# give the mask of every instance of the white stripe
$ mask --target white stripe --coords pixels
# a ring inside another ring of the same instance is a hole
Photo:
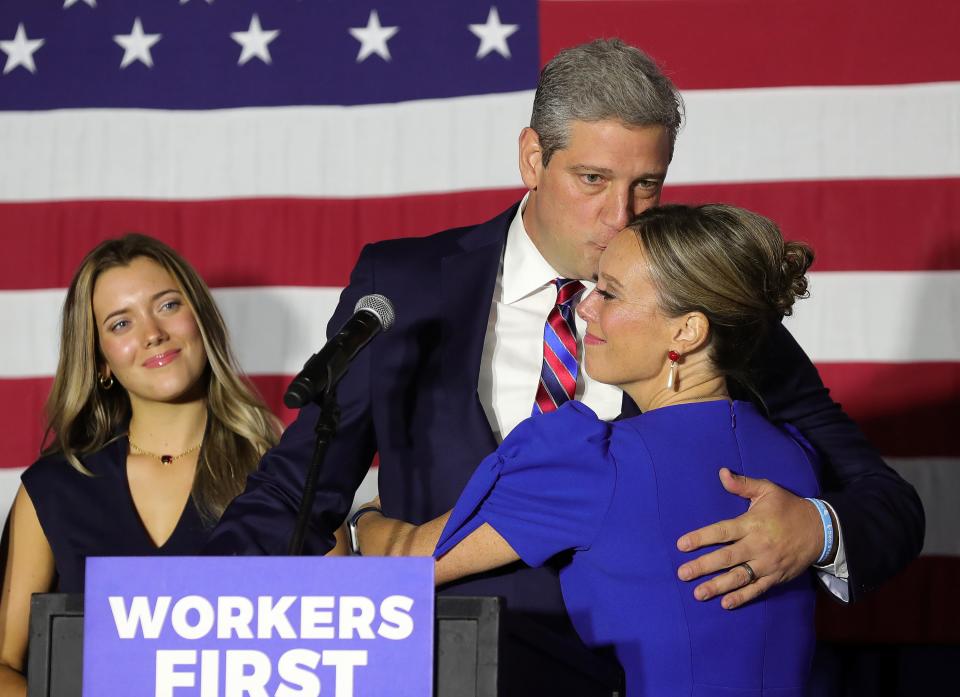
[[[231,332],[232,342],[243,369],[250,374],[296,374],[310,356],[326,343],[326,327],[339,299],[340,288],[315,288],[267,287],[257,289],[241,288],[217,289],[213,292]]]
[[[888,458],[887,462],[915,487],[923,503],[926,519],[926,533],[923,551],[925,555],[960,555],[960,505],[960,460],[949,458]]]
[[[0,168],[0,201],[123,198],[195,199],[264,196],[361,197],[518,187],[516,136],[528,122],[533,92],[526,92],[355,107],[289,107],[204,111],[66,110],[0,113],[0,149],[7,164]],[[679,138],[669,183],[695,183],[891,177],[960,176],[960,82],[931,84],[858,87],[806,87],[686,91],[688,124]]]
[[[0,291],[0,325],[9,328],[4,332],[6,340],[0,343],[0,377],[29,377],[51,375],[56,371],[60,316],[66,292],[60,289],[45,289],[25,291]]]
[[[230,332],[232,345],[244,370],[251,374],[296,374],[307,359],[325,344],[326,325],[336,306],[341,289],[321,287],[260,287],[256,288],[220,288],[213,291]],[[0,342],[0,377],[31,377],[53,375],[57,362],[59,316],[66,290],[58,290],[0,291],[0,321],[17,328],[17,340]]]
[[[960,271],[943,272],[855,272],[811,274],[811,299],[799,301],[787,326],[815,362],[887,362],[960,361],[960,324],[956,320],[960,306]],[[326,324],[339,298],[339,288],[266,287],[214,289],[214,294],[224,314],[242,367],[250,374],[294,374],[308,358],[324,344]],[[24,377],[50,375],[55,371],[58,345],[57,324],[64,293],[61,289],[29,291],[0,291],[0,322],[15,329],[16,340],[0,342],[0,377]]]
[[[810,274],[810,298],[796,303],[794,315],[786,320],[786,325],[812,359],[819,362],[893,362],[958,361],[960,355],[960,271],[939,272],[827,272]]]
[[[960,556],[960,508],[956,505],[960,498],[960,460],[947,458],[914,459],[900,458],[888,458],[887,462],[916,488],[924,506],[927,526],[923,554]],[[8,511],[18,488],[22,468],[1,468],[0,473],[0,512]],[[371,468],[354,498],[354,509],[377,495],[377,468]]]
[[[36,200],[126,198],[192,199],[269,196],[357,197],[518,186],[516,140],[521,128],[528,122],[532,93],[521,93],[360,107],[290,107],[206,111],[74,110],[0,114],[0,150],[7,165],[0,169],[0,200]]]
[[[960,175],[960,82],[932,84],[859,87],[806,87],[697,91],[685,93],[688,125],[679,137],[668,181],[674,183],[937,177]]]

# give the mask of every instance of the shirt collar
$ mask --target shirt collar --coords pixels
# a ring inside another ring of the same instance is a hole
[[[523,199],[509,228],[504,254],[502,280],[502,301],[507,304],[513,303],[535,292],[552,283],[559,275],[543,257],[530,238],[524,226],[523,213],[529,196],[529,192]]]
[[[528,192],[522,200],[508,230],[504,254],[501,280],[502,294],[501,301],[506,304],[511,304],[540,290],[554,281],[560,275],[543,257],[530,238],[525,228],[522,215],[529,197]],[[594,289],[596,282],[589,280],[581,280],[585,288],[579,299],[582,299]]]

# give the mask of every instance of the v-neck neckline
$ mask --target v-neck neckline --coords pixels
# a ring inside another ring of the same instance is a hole
[[[125,492],[131,513],[149,546],[155,551],[163,551],[177,535],[183,525],[188,509],[191,504],[192,492],[188,494],[175,525],[165,540],[159,544],[155,542],[142,518],[131,489],[128,472],[129,441],[126,435],[118,439],[117,446],[121,448],[121,477],[123,488]]]

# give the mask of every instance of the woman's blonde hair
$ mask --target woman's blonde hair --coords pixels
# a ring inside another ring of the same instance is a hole
[[[124,433],[132,413],[128,393],[119,385],[111,389],[99,388],[100,370],[104,362],[100,353],[92,303],[93,291],[99,276],[108,269],[127,266],[137,258],[151,259],[171,275],[196,319],[209,363],[203,377],[207,406],[207,425],[192,491],[193,501],[207,522],[217,521],[228,503],[242,491],[247,474],[254,470],[262,454],[279,440],[280,423],[242,376],[231,350],[225,323],[206,284],[188,262],[163,242],[141,234],[129,234],[121,238],[103,241],[84,258],[70,285],[63,310],[59,361],[51,392],[45,408],[47,422],[44,455],[60,451],[74,468],[89,475],[81,460]]]
[[[693,311],[703,312],[710,324],[709,350],[712,363],[718,372],[755,391],[748,364],[771,327],[786,315],[791,315],[794,301],[808,296],[806,273],[814,258],[813,250],[802,242],[785,241],[775,223],[760,215],[744,209],[722,204],[691,206],[673,204],[647,209],[627,225],[637,234],[646,256],[652,281],[658,292],[660,309],[668,316],[675,317]]]

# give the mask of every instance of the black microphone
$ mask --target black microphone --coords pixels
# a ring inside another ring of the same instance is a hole
[[[322,349],[311,357],[291,383],[284,394],[283,401],[288,408],[300,408],[316,399],[335,386],[343,376],[354,357],[379,332],[388,330],[395,322],[395,313],[391,302],[384,295],[372,294],[362,297],[356,304],[354,314],[343,326],[337,334],[326,343]]]

